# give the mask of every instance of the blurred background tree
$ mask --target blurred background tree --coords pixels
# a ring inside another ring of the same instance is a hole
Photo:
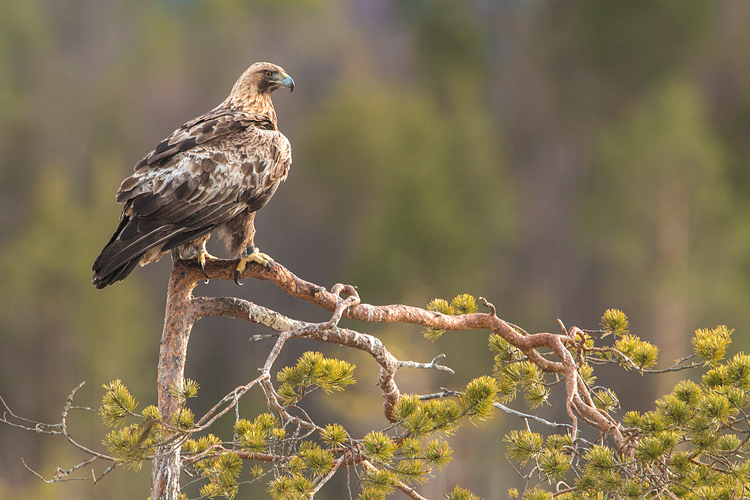
[[[750,5],[741,1],[642,2],[458,1],[411,2],[294,0],[26,1],[0,0],[0,270],[0,392],[17,413],[54,422],[66,395],[81,380],[88,381],[79,399],[98,403],[101,383],[121,377],[140,400],[151,402],[168,264],[162,263],[134,273],[126,282],[98,293],[90,286],[90,264],[110,235],[119,214],[113,192],[135,163],[178,125],[220,103],[239,74],[255,60],[280,63],[298,82],[295,94],[274,97],[281,129],[291,139],[295,158],[289,179],[258,217],[258,245],[301,277],[325,284],[352,282],[366,301],[426,304],[430,299],[466,292],[490,298],[503,318],[533,330],[556,330],[554,318],[593,328],[606,307],[623,308],[640,337],[673,348],[661,362],[689,353],[688,340],[694,329],[724,323],[738,330],[733,349],[744,350],[742,330],[750,323],[750,234],[748,230],[750,175],[750,72],[745,49],[750,43]],[[0,498],[123,498],[132,496],[134,480],[147,496],[148,473],[122,473],[96,485],[45,485],[24,469],[18,457],[43,473],[71,459],[65,447],[0,426]],[[246,338],[255,331],[231,321],[204,321],[195,329],[187,375],[200,381],[206,405],[251,375],[262,355]],[[447,336],[429,344],[417,329],[378,330],[398,358],[425,361],[445,351],[456,376],[415,375],[403,382],[406,390],[429,393],[442,386],[460,386],[492,365],[483,335]],[[423,491],[429,497],[457,482],[490,499],[514,480],[503,456],[501,417],[453,442],[455,461]],[[235,294],[310,321],[323,319],[318,311],[293,302],[267,284],[252,282],[239,291],[231,284],[212,283],[200,293]],[[361,383],[335,407],[320,407],[319,412],[347,412],[353,421],[377,418],[375,394]],[[602,381],[638,405],[648,406],[662,390],[616,374],[622,380]],[[80,431],[95,445],[103,430],[82,422]],[[484,470],[461,460],[480,451]],[[554,404],[541,412],[564,419],[564,409]],[[329,499],[343,495],[332,486]]]

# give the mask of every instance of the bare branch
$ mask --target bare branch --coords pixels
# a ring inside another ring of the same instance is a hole
[[[564,423],[558,423],[549,421],[535,415],[519,412],[508,407],[500,403],[495,402],[494,406],[509,415],[521,418],[525,420],[533,420],[535,421],[551,427],[570,429],[574,428],[572,425]]]
[[[3,412],[0,422],[5,423],[11,426],[34,432],[55,435],[62,434],[62,424],[47,424],[28,419],[17,415],[11,410],[5,400],[0,395],[0,401],[3,405],[6,411]],[[16,423],[8,420],[7,416],[9,414],[14,419],[32,425],[30,426]]]
[[[112,457],[96,452],[76,442],[70,435],[67,430],[67,417],[71,407],[75,393],[86,383],[82,381],[70,394],[67,400],[62,415],[61,424],[61,432],[70,443],[85,453],[91,455],[95,458],[98,458],[114,462],[117,461]]]
[[[79,477],[68,477],[75,471],[90,464],[95,461],[98,457],[92,457],[67,470],[57,469],[53,478],[48,480],[27,465],[23,458],[21,460],[25,468],[30,471],[44,482],[49,484],[52,483],[67,481],[84,480],[84,481],[89,479],[85,477],[77,478]]]
[[[445,388],[441,388],[443,392],[424,395],[419,395],[419,399],[424,401],[425,400],[436,399],[446,397],[458,397],[462,396],[462,392],[458,391],[450,390]]]
[[[454,375],[455,371],[448,367],[442,365],[438,365],[437,362],[438,360],[446,357],[446,354],[439,354],[429,363],[421,363],[410,361],[399,361],[398,368],[403,368],[434,369],[448,372]]]

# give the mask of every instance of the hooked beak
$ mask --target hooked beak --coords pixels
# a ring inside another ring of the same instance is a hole
[[[291,76],[288,75],[284,73],[284,77],[282,81],[280,83],[281,86],[284,86],[290,88],[291,93],[294,89],[294,85],[295,87],[294,81]]]

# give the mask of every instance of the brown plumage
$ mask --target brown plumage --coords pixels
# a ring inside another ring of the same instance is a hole
[[[264,206],[287,175],[291,162],[291,147],[286,137],[278,131],[276,115],[271,99],[271,93],[285,85],[293,90],[294,82],[280,67],[269,63],[255,63],[239,78],[226,100],[211,111],[184,124],[135,165],[135,173],[123,181],[116,195],[116,201],[125,204],[118,228],[92,266],[94,287],[101,288],[126,278],[137,264],[145,265],[160,258],[166,251],[175,250],[181,258],[197,257],[202,266],[206,258],[205,243],[214,229],[225,243],[227,251],[232,257],[244,257],[238,270],[244,269],[244,263],[249,260],[267,263],[273,260],[256,250],[253,244],[255,212]]]

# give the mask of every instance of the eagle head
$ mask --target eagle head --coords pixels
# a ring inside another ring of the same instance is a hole
[[[263,62],[258,62],[249,67],[236,82],[232,90],[231,95],[248,97],[261,96],[269,96],[274,91],[282,87],[288,87],[292,92],[294,88],[294,80],[279,66],[271,63]]]
[[[249,67],[235,83],[230,94],[224,104],[234,108],[242,109],[251,113],[256,113],[267,117],[276,125],[276,116],[271,99],[271,93],[282,87],[288,87],[292,92],[294,88],[294,80],[280,66],[265,62],[258,62]]]

